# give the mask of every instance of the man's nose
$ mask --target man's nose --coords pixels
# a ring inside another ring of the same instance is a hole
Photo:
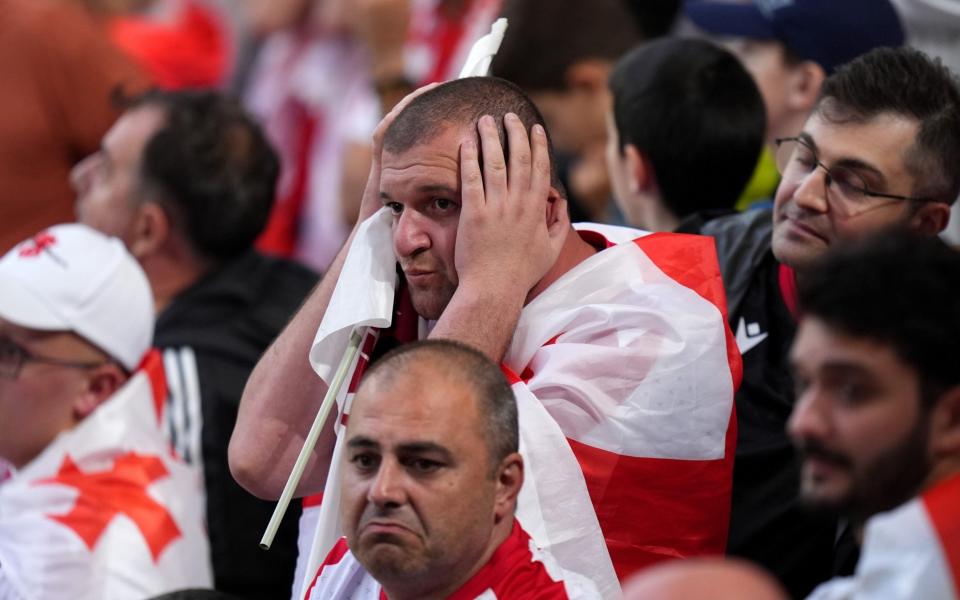
[[[793,194],[794,202],[799,206],[812,212],[821,213],[827,212],[829,208],[828,200],[829,174],[823,166],[817,165],[812,172],[805,175],[798,185]]]
[[[791,415],[787,424],[787,432],[794,441],[809,439],[823,439],[830,433],[830,421],[826,411],[825,402],[815,387],[807,390],[797,398]]]
[[[375,476],[371,482],[368,493],[368,501],[379,507],[398,506],[404,503],[406,499],[406,495],[404,487],[405,474],[402,466],[394,460],[384,460],[380,465]]]
[[[399,257],[408,257],[431,247],[431,239],[426,227],[426,217],[413,210],[408,210],[403,211],[397,218],[394,226],[393,235],[395,250]]]

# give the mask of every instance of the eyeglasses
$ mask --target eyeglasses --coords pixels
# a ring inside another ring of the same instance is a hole
[[[876,192],[870,189],[861,175],[851,168],[840,166],[829,168],[819,160],[813,147],[801,137],[787,137],[774,140],[777,146],[776,161],[778,171],[784,181],[795,182],[802,181],[818,167],[823,168],[826,173],[826,187],[830,196],[854,208],[869,205],[869,198],[883,198],[906,201],[927,202],[929,198],[912,197]]]
[[[34,354],[7,337],[0,337],[0,377],[15,380],[26,362],[36,362],[70,368],[87,369],[99,367],[109,363],[109,360],[94,362],[72,361]]]

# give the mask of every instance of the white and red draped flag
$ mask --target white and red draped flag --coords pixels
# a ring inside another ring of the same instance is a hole
[[[74,428],[58,436],[41,454],[0,485],[0,587],[7,585],[6,594],[25,599],[122,600],[145,598],[182,588],[209,588],[212,584],[208,545],[204,526],[201,485],[196,473],[173,455],[159,428],[166,388],[160,354],[152,350],[125,385]]]
[[[866,525],[863,545],[855,574],[851,577],[834,579],[815,589],[808,600],[899,600],[925,599],[960,600],[960,497],[960,473],[935,485],[916,498],[898,508],[871,518]]]
[[[712,241],[696,236],[658,234],[584,224],[579,234],[604,250],[568,272],[523,309],[514,338],[504,360],[520,409],[521,451],[528,466],[516,517],[538,545],[551,553],[563,568],[592,578],[606,598],[619,597],[618,578],[664,558],[723,553],[726,541],[735,432],[733,395],[740,378],[740,358],[726,322],[725,298]],[[390,233],[391,214],[384,208],[360,227],[309,356],[318,375],[329,383],[354,327],[398,328],[393,318],[397,274]],[[304,575],[310,579],[340,536],[337,486],[343,438],[338,438],[315,532]],[[352,386],[338,397],[341,424],[349,409]],[[354,367],[354,379],[369,357],[369,348]],[[426,337],[427,324],[419,319],[418,337]],[[401,319],[414,317],[407,306]]]

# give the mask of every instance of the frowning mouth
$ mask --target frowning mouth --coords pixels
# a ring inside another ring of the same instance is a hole
[[[424,283],[436,275],[437,272],[432,270],[412,269],[403,272],[409,283],[418,284]]]
[[[417,535],[414,531],[402,524],[395,521],[377,520],[369,522],[362,526],[360,532],[365,535]]]

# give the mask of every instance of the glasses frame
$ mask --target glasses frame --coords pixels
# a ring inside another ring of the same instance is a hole
[[[819,160],[816,151],[803,137],[798,136],[777,138],[774,141],[778,151],[783,143],[790,142],[794,142],[802,145],[808,149],[813,157],[814,167],[808,174],[811,173],[818,167],[822,168],[826,173],[827,177],[827,188],[829,188],[830,182],[835,180],[832,173],[832,170]],[[865,196],[917,202],[929,202],[933,199],[922,197],[913,197],[877,192],[870,190],[865,184],[857,189]],[[781,176],[786,169],[786,164],[782,169],[778,161],[775,161]]]
[[[0,349],[7,345],[15,351],[16,358],[10,373],[5,373],[0,363],[0,378],[17,380],[25,363],[33,362],[69,368],[84,369],[90,369],[100,367],[110,363],[110,359],[99,361],[73,361],[37,354],[28,350],[8,337],[0,337]]]

